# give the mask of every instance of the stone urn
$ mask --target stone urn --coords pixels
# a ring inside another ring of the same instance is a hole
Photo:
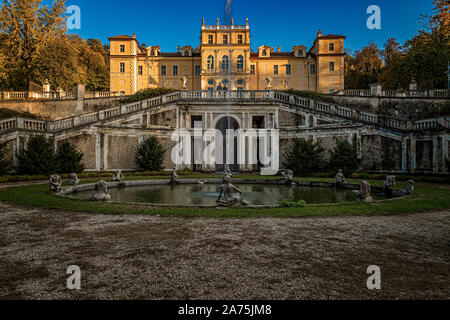
[[[111,197],[108,192],[108,187],[106,182],[102,180],[98,182],[97,182],[95,186],[95,192],[92,197],[91,200],[94,201],[110,201],[111,199]]]

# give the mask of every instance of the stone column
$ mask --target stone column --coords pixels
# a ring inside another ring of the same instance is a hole
[[[104,170],[108,169],[108,151],[109,153],[108,146],[108,135],[106,134],[104,134],[103,141],[103,170]],[[120,168],[115,168],[118,169],[122,169]]]
[[[415,137],[411,137],[410,142],[410,150],[411,168],[411,173],[414,173],[416,169],[416,141]]]
[[[449,159],[449,151],[448,153],[449,146],[449,142],[450,136],[448,135],[444,135],[443,138],[443,154],[444,160],[447,159]],[[450,168],[445,168],[447,173],[449,173],[450,172]],[[445,167],[445,163],[444,161],[444,165]]]
[[[101,171],[101,137],[99,133],[95,133],[95,138],[96,140],[95,145],[95,149],[96,167],[96,171]]]
[[[432,167],[433,173],[438,173],[439,171],[438,154],[438,141],[439,137],[433,137],[432,144],[433,142],[433,160]]]
[[[402,171],[403,173],[407,173],[407,140],[408,139],[404,138],[402,140]]]

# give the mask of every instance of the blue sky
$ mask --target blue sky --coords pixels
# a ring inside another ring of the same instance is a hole
[[[401,42],[409,39],[417,33],[419,16],[424,13],[429,13],[432,7],[432,0],[317,0],[313,1],[289,0],[232,0],[232,13],[236,24],[245,24],[245,17],[249,18],[252,40],[252,50],[263,44],[276,48],[280,45],[283,51],[289,51],[293,45],[303,44],[309,48],[313,43],[318,29],[322,29],[324,34],[341,34],[347,36],[345,47],[353,49],[358,49],[372,41],[382,46],[388,38],[395,37]],[[205,24],[215,24],[217,17],[224,20],[226,0],[157,1],[117,0],[67,0],[66,5],[78,5],[81,9],[81,30],[71,30],[84,38],[97,38],[106,43],[109,36],[136,33],[138,40],[149,45],[160,45],[164,52],[175,52],[177,45],[191,45],[195,47],[199,45],[201,18],[205,17]],[[381,30],[369,30],[366,26],[366,21],[369,16],[366,12],[369,5],[378,5],[381,9]]]

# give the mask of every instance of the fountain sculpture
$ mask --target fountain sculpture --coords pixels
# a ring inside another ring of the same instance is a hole
[[[60,176],[56,174],[52,174],[54,175],[51,175],[49,180],[50,184],[50,191],[57,193],[61,192],[62,188],[61,186],[62,184],[62,180]]]
[[[111,200],[111,197],[108,192],[108,187],[106,182],[102,180],[98,182],[97,182],[95,186],[95,192],[91,198],[92,201],[107,201]]]
[[[219,194],[217,201],[216,201],[219,206],[224,207],[228,207],[236,205],[248,206],[248,202],[244,199],[243,194],[240,190],[231,183],[231,178],[228,174],[223,179],[223,183],[220,187]],[[239,196],[235,196],[235,192],[239,194]]]
[[[69,177],[69,184],[73,186],[77,186],[79,184],[80,180],[78,178],[76,173],[71,173]]]
[[[118,171],[117,169],[113,175],[112,180],[115,182],[120,182],[124,181],[125,177],[120,169],[118,169]]]
[[[389,195],[390,197],[393,193],[393,189],[395,188],[395,176],[391,175],[387,176],[385,181],[384,183],[384,187],[383,191],[385,195]]]
[[[368,182],[366,181],[362,181],[360,185],[360,189],[358,190],[353,190],[354,195],[361,201],[364,203],[368,204],[373,202],[373,200],[371,196],[371,188]]]
[[[335,177],[335,185],[338,186],[341,184],[342,184],[346,183],[346,179],[341,168],[340,170],[339,168],[338,172]]]

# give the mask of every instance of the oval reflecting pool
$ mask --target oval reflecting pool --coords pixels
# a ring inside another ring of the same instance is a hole
[[[112,201],[123,202],[140,202],[181,206],[195,205],[210,206],[215,206],[218,195],[219,186],[214,184],[184,184],[173,186],[165,184],[166,185],[152,185],[121,188],[108,188]],[[333,203],[345,201],[357,201],[351,190],[319,187],[311,187],[301,186],[291,187],[283,185],[253,184],[235,184],[244,194],[245,199],[252,205],[279,205],[281,200],[288,200],[292,201],[303,200],[308,204],[327,203]],[[90,199],[94,191],[83,191],[70,195],[70,197],[85,199]],[[380,195],[372,194],[374,200],[382,199]]]

